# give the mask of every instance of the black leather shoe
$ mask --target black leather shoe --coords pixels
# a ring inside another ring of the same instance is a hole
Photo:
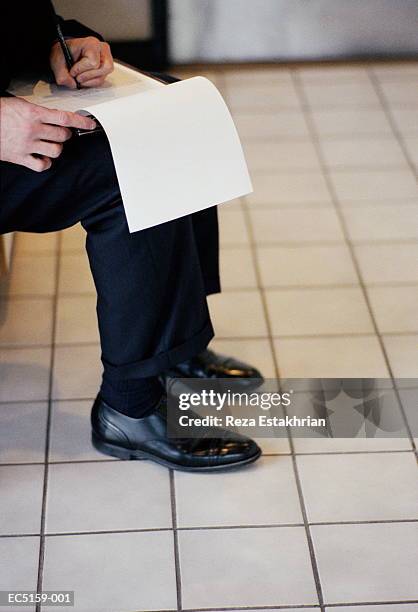
[[[247,389],[259,387],[264,381],[260,372],[255,368],[234,358],[225,356],[207,349],[191,359],[177,365],[166,372],[160,377],[162,384],[166,384],[167,379],[174,378],[217,379],[230,379],[235,383]]]
[[[98,395],[93,406],[91,415],[92,433],[92,443],[96,449],[106,454],[123,459],[149,459],[170,468],[178,470],[202,472],[219,471],[237,467],[254,462],[261,456],[261,450],[253,440],[244,436],[218,428],[207,428],[204,437],[185,439],[170,439],[167,435],[167,401],[165,395],[152,413],[139,419],[129,417],[108,406]]]

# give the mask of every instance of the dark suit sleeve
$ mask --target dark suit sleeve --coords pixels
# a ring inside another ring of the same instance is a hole
[[[30,2],[19,0],[14,0],[10,2],[0,2],[0,50],[1,54],[0,69],[0,95],[3,95],[11,79],[17,77],[29,71],[46,72],[49,68],[49,57],[52,45],[56,39],[56,31],[50,4],[48,0],[38,0]],[[62,31],[65,37],[74,38],[93,36],[103,40],[100,34],[73,20],[66,20],[60,19]]]
[[[65,37],[82,38],[82,37],[93,36],[97,38],[102,41],[105,39],[98,33],[85,26],[74,20],[64,20],[60,17],[61,27],[62,31]]]

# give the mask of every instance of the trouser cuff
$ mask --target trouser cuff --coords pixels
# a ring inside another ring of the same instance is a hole
[[[203,330],[182,344],[148,359],[118,366],[111,364],[102,357],[106,378],[115,381],[138,378],[157,376],[174,366],[193,357],[205,349],[214,335],[212,324],[209,320]]]

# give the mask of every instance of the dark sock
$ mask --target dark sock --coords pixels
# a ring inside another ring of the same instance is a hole
[[[145,416],[153,411],[163,394],[163,388],[157,377],[131,379],[120,381],[109,381],[104,374],[100,392],[100,394],[103,400],[114,409],[130,417],[137,418]]]

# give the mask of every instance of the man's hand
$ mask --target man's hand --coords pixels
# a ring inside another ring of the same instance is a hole
[[[0,160],[24,166],[37,172],[41,172],[50,168],[52,164],[52,159],[60,157],[63,147],[63,143],[71,137],[72,133],[69,128],[94,129],[97,125],[92,119],[70,112],[53,110],[32,104],[22,99],[5,97],[0,99]]]
[[[102,42],[94,37],[86,37],[82,38],[68,39],[67,44],[74,60],[74,65],[70,72],[68,70],[60,44],[58,42],[53,45],[50,57],[50,64],[55,76],[56,83],[75,90],[77,86],[76,80],[83,87],[97,87],[103,84],[107,75],[113,71],[113,60],[109,44]]]

